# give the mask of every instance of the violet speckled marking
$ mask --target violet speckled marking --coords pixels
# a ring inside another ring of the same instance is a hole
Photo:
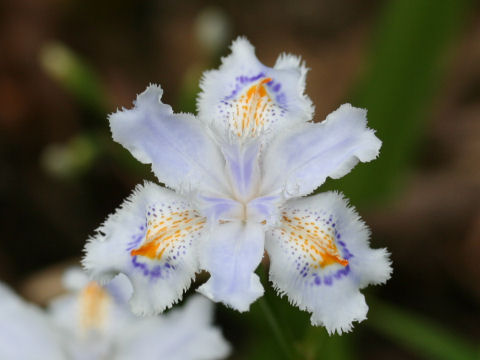
[[[162,265],[155,265],[152,269],[145,263],[138,261],[137,256],[132,256],[131,258],[133,266],[138,269],[142,271],[144,276],[149,277],[153,279],[159,278],[163,279],[168,278],[170,270],[175,270],[175,266],[168,263],[168,262]]]
[[[145,238],[146,228],[147,225],[145,224],[146,225],[142,226],[139,228],[141,232],[137,234],[132,235],[132,241],[128,243],[127,242],[127,246],[126,251],[130,252],[132,250],[138,247],[144,238]]]
[[[228,104],[227,100],[233,99],[246,85],[259,80],[264,77],[266,77],[266,73],[262,72],[252,77],[244,76],[240,76],[235,78],[236,82],[234,90],[227,96],[223,98],[222,103],[226,105]],[[286,96],[283,92],[276,95],[275,98],[276,102],[281,105],[281,114],[284,115],[284,110],[282,107],[286,105]],[[265,84],[269,89],[275,93],[278,93],[281,89],[281,83],[277,83],[273,80],[272,80]]]
[[[229,100],[235,97],[238,93],[244,86],[245,85],[251,83],[260,79],[263,77],[265,77],[265,73],[262,72],[252,77],[244,76],[235,77],[236,83],[234,90],[228,96],[224,97],[224,101]],[[223,103],[226,104],[226,102]]]

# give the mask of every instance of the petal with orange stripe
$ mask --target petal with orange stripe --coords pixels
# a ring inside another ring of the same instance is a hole
[[[271,260],[270,271],[270,279],[281,294],[286,294],[291,302],[312,313],[311,322],[315,325],[324,325],[330,333],[349,331],[353,322],[365,319],[368,308],[362,295],[359,290],[369,284],[383,283],[389,278],[391,270],[387,252],[383,249],[371,249],[368,244],[369,232],[365,225],[355,212],[339,194],[331,192],[287,202],[283,208],[280,222],[276,227],[267,233],[266,248]]]
[[[311,120],[313,113],[313,107],[309,98],[304,94],[307,69],[298,57],[287,55],[280,55],[274,67],[265,66],[257,58],[253,47],[245,38],[238,38],[231,46],[232,53],[222,60],[222,65],[219,70],[209,71],[205,73],[201,82],[202,92],[199,96],[198,101],[199,118],[210,125],[219,134],[235,141],[240,140],[240,142],[270,134],[282,127]]]
[[[151,183],[147,183],[143,186],[138,186],[132,196],[128,198],[116,213],[112,214],[98,230],[97,235],[91,239],[87,246],[87,254],[84,260],[84,265],[92,274],[94,278],[100,281],[108,280],[117,273],[123,273],[129,277],[134,291],[130,302],[134,313],[149,314],[161,312],[180,299],[183,293],[190,285],[198,268],[197,248],[204,231],[205,219],[193,207],[187,199],[171,191]]]

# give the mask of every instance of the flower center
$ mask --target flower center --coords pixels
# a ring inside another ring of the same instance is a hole
[[[238,198],[222,198],[201,196],[201,206],[203,214],[212,221],[226,222],[235,221],[262,223],[268,223],[272,221],[278,207],[279,196],[273,196],[257,197],[250,200],[246,200]]]

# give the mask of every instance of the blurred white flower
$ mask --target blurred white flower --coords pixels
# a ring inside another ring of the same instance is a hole
[[[219,329],[212,326],[213,312],[213,303],[198,295],[188,300],[184,307],[161,316],[142,318],[134,316],[126,303],[132,292],[131,284],[123,274],[117,277],[105,287],[89,281],[79,269],[72,269],[65,275],[65,285],[70,289],[69,293],[54,300],[46,312],[24,302],[4,286],[0,286],[0,360],[54,360],[58,359],[77,360],[131,360],[135,359],[150,360],[212,360],[225,358],[230,353],[230,347],[223,337]]]
[[[384,283],[390,276],[391,268],[386,249],[369,249],[369,230],[340,194],[332,192],[306,197],[324,183],[327,177],[339,178],[345,175],[359,162],[371,161],[377,157],[382,143],[367,126],[366,111],[347,104],[341,106],[320,123],[312,123],[313,105],[304,93],[307,69],[299,57],[281,54],[273,68],[265,66],[256,58],[253,46],[243,37],[233,42],[231,55],[223,59],[220,69],[206,72],[201,82],[202,91],[197,102],[198,116],[174,113],[171,107],[161,102],[162,89],[154,84],[138,96],[133,109],[118,111],[110,116],[110,124],[114,139],[126,147],[141,163],[150,163],[159,181],[175,191],[150,183],[138,187],[116,212],[109,217],[86,246],[85,266],[96,280],[105,282],[118,273],[125,273],[133,283],[134,293],[130,302],[134,312],[146,314],[161,312],[180,299],[198,270],[207,270],[211,276],[198,290],[206,296],[243,312],[264,292],[258,276],[254,273],[266,250],[270,257],[270,280],[281,295],[286,294],[292,303],[312,313],[311,324],[325,326],[328,332],[350,331],[353,321],[365,320],[368,308],[360,289],[370,284]]]
[[[5,360],[65,360],[65,354],[62,345],[60,334],[48,315],[40,309],[35,306],[25,302],[4,285],[0,283],[0,359]]]

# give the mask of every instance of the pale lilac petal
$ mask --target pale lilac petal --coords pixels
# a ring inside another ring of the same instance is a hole
[[[223,177],[224,161],[218,148],[202,124],[192,114],[175,114],[171,107],[161,102],[162,90],[159,86],[151,85],[142,94],[138,95],[134,108],[129,110],[122,110],[110,115],[109,119],[113,138],[128,149],[140,162],[152,164],[153,171],[161,182],[174,189],[181,192],[188,192],[193,190],[226,191],[227,187]]]
[[[304,124],[297,129],[290,132],[285,132],[274,140],[266,150],[263,166],[262,193],[278,193],[283,192],[287,198],[300,196],[308,194],[324,183],[327,177],[340,178],[349,172],[359,162],[369,162],[377,157],[382,143],[375,135],[374,131],[367,127],[366,114],[365,110],[353,107],[349,104],[345,104],[330,114],[324,122]]]
[[[324,325],[329,333],[351,331],[352,322],[365,320],[368,309],[364,297],[359,290],[370,284],[381,284],[388,280],[392,270],[386,249],[370,249],[369,244],[369,230],[357,214],[339,194],[333,192],[329,192],[306,198],[288,201],[283,208],[281,224],[266,234],[266,249],[270,257],[270,279],[280,294],[286,294],[291,303],[302,309],[312,313],[311,321],[313,325]]]
[[[251,303],[263,294],[263,288],[258,277],[254,272],[263,257],[264,247],[264,227],[260,224],[237,221],[213,226],[210,237],[203,243],[200,252],[201,267],[210,273],[210,279],[197,290],[214,301],[223,303],[240,311],[247,311]]]
[[[220,330],[212,325],[213,315],[213,302],[203,297],[199,295],[191,297],[184,306],[160,317],[155,317],[144,319],[140,319],[123,332],[120,338],[116,360],[131,360],[135,359],[150,360],[166,359],[171,360],[214,360],[226,358],[230,352],[230,347],[228,343],[223,337]]]

